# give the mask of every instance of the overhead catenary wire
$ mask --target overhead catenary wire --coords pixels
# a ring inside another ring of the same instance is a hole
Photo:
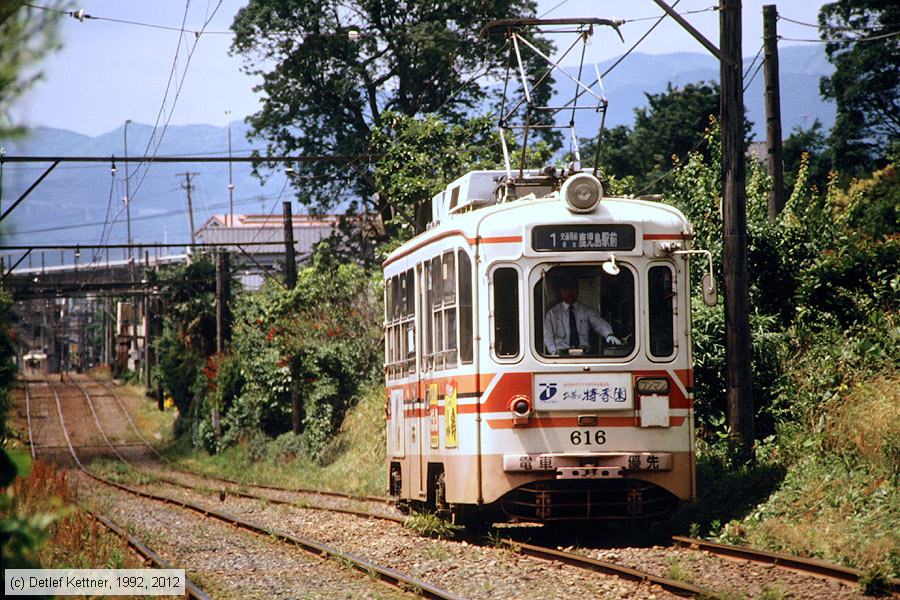
[[[889,32],[884,34],[858,38],[835,38],[813,39],[791,38],[782,36],[778,36],[778,41],[784,41],[810,43],[837,43],[844,44],[861,43],[881,40],[893,37],[900,36],[900,30]]]
[[[764,48],[764,44],[761,45],[753,59],[750,63],[747,68],[743,74],[743,79],[746,79],[748,74],[753,68],[762,53]]]
[[[110,22],[160,30],[192,34],[196,36],[202,33],[218,35],[235,35],[234,31],[218,31],[212,30],[202,31],[187,29],[182,24],[182,27],[175,27],[152,23],[93,15],[86,13],[82,10],[70,11],[29,3],[24,3],[24,6],[40,10],[66,15],[74,18],[80,21],[89,20]]]
[[[187,77],[189,67],[192,58],[201,38],[201,36],[221,6],[223,0],[218,0],[216,6],[212,12],[204,22],[199,32],[195,34],[194,42],[186,58],[183,72],[181,78],[178,83],[172,103],[161,132],[153,151],[154,157],[158,152],[175,110],[184,83]],[[132,196],[136,195],[143,183],[150,167],[144,169],[144,172],[135,189]],[[175,60],[176,62],[181,41],[184,35],[183,33],[179,35],[179,45],[176,49]],[[148,148],[152,144],[156,129],[156,124],[148,142]],[[164,109],[171,78],[160,109]],[[185,17],[186,18],[190,0],[186,0]]]
[[[831,26],[827,26],[826,29],[834,31],[846,31],[850,32],[861,31],[876,31],[884,29],[887,26],[863,26],[853,27]],[[782,20],[799,25],[817,29],[821,28],[819,24],[810,23],[787,17],[779,13],[777,16],[778,20]]]
[[[593,83],[588,87],[591,87],[608,74],[615,68],[641,43],[646,39],[649,35],[668,15],[665,13],[659,17],[654,17],[656,21],[631,47],[600,75],[600,78]],[[680,0],[676,0],[672,5],[673,9],[679,4]],[[579,93],[573,101],[577,101],[581,94]],[[636,19],[631,22],[637,21]]]
[[[756,67],[756,69],[753,73],[749,80],[746,80],[746,76],[744,79],[747,81],[744,84],[742,91],[746,92],[764,64],[764,61],[760,61],[760,63]]]

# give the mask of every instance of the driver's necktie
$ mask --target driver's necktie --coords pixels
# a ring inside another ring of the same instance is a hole
[[[580,345],[574,308],[574,305],[569,307],[569,348],[578,348]]]

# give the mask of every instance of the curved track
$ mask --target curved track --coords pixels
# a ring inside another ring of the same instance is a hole
[[[634,581],[649,582],[678,595],[693,597],[716,597],[715,593],[684,582],[654,575],[646,572],[578,554],[526,543],[508,538],[502,540],[504,544],[520,553]],[[758,562],[807,574],[854,583],[858,583],[863,574],[856,570],[825,562],[707,542],[688,538],[674,537],[672,543],[691,549]],[[343,513],[364,517],[404,523],[404,518],[351,508],[315,506],[251,493],[237,489],[227,489],[227,493],[237,497],[261,500],[272,503]],[[236,486],[252,487],[279,492],[317,494],[351,499],[384,502],[390,500],[379,497],[362,497],[346,494],[252,484],[185,470],[187,474]],[[244,526],[234,517],[177,500],[156,496],[128,488],[127,491],[155,499],[176,504],[238,526]],[[290,534],[260,527],[252,530],[297,544],[303,543]],[[154,474],[161,481],[195,491],[202,490],[179,481]],[[896,596],[900,590],[900,581],[888,580],[885,591]],[[330,550],[313,545],[309,548],[312,552],[331,554]],[[90,394],[82,385],[76,384],[90,404]],[[127,415],[127,409],[113,391],[120,409]],[[128,463],[112,446],[107,437],[103,434],[113,451],[123,462]],[[158,456],[163,457],[141,436],[142,441]],[[129,415],[128,420],[139,435],[137,428]],[[102,430],[99,419],[95,419],[98,428]],[[173,466],[171,461],[163,458],[168,466]],[[125,489],[117,483],[105,482]],[[371,566],[366,566],[365,570],[371,573]],[[476,540],[466,538],[470,543]]]
[[[310,539],[250,522],[220,511],[216,511],[192,503],[142,491],[99,477],[87,469],[81,461],[76,451],[66,426],[59,394],[51,382],[50,387],[54,397],[60,424],[71,456],[80,471],[89,478],[133,495],[178,506],[247,531],[285,542],[324,558],[335,558],[368,575],[375,575],[380,580],[404,590],[411,588],[420,596],[444,600],[460,600],[457,596],[447,591],[390,568],[378,565],[372,562]],[[131,465],[115,449],[104,432],[94,409],[91,410],[102,436],[117,457],[125,463]],[[87,392],[82,386],[76,386],[85,397],[90,398]],[[196,489],[171,480],[172,484],[191,489]],[[92,402],[88,399],[88,404],[92,407]]]

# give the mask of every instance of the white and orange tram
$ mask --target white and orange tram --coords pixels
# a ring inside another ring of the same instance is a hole
[[[663,518],[681,501],[695,497],[695,459],[690,331],[689,253],[691,226],[677,209],[659,202],[603,197],[601,183],[587,172],[560,174],[545,168],[510,179],[505,171],[474,171],[455,181],[432,200],[432,225],[393,253],[384,262],[387,437],[390,494],[403,505],[442,511],[461,521],[504,519],[534,521]]]

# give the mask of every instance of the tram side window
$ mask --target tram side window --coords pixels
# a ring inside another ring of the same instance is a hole
[[[463,250],[459,250],[458,255],[459,318],[460,350],[460,361],[465,364],[473,363],[473,318],[471,261],[467,253]]]
[[[423,278],[427,286],[424,302],[422,320],[425,327],[424,341],[425,345],[425,358],[422,364],[427,368],[441,370],[456,367],[459,361],[458,342],[458,302],[456,264],[456,251],[448,251],[423,263],[424,274]]]
[[[556,266],[542,272],[533,289],[534,323],[536,351],[543,356],[558,358],[603,357],[625,357],[633,351],[635,343],[635,309],[634,276],[627,267],[621,266],[618,275],[611,275],[604,272],[599,264]]]
[[[415,362],[416,348],[415,343],[414,278],[412,269],[391,278],[385,282],[385,350],[387,379],[399,378],[415,371]]]
[[[651,355],[658,357],[667,357],[672,355],[674,351],[674,294],[672,270],[666,266],[655,266],[649,269],[648,278],[649,326],[649,342]]]
[[[513,357],[519,355],[519,283],[518,272],[515,268],[503,267],[495,270],[493,275],[494,347],[495,354],[499,357]]]

